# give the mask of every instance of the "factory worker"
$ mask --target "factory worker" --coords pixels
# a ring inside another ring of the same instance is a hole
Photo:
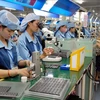
[[[19,38],[18,41],[18,47],[20,55],[23,59],[28,60],[26,59],[31,60],[32,58],[32,52],[39,51],[41,55],[40,56],[41,59],[47,56],[48,55],[52,54],[53,53],[53,49],[51,48],[44,48],[43,52],[42,49],[42,47],[40,42],[38,38],[35,34],[36,34],[37,31],[38,33],[39,27],[38,29],[39,21],[39,16],[38,16],[33,13],[30,13],[22,20],[20,29],[22,29],[19,31],[23,32]]]
[[[45,47],[45,44],[46,36],[44,36],[44,34],[40,29],[39,32],[38,32],[34,34],[38,37],[40,44],[41,42],[42,47],[42,51]]]
[[[90,38],[91,35],[87,28],[85,28],[85,34],[87,38]]]
[[[60,21],[56,26],[56,30],[54,34],[55,37],[60,38],[66,38],[65,35],[67,31],[67,24],[69,24],[65,21]]]
[[[67,32],[66,37],[68,39],[75,38],[75,24],[73,23],[68,23],[68,27],[69,31]]]
[[[19,68],[15,69],[15,66],[20,66],[20,67],[24,66],[28,66],[30,65],[30,61],[26,60],[24,60],[19,56],[18,51],[16,47],[13,43],[10,38],[12,38],[10,37],[14,34],[14,30],[16,30],[19,24],[19,22],[16,16],[11,13],[10,12],[5,10],[1,10],[0,13],[0,78],[10,77],[18,75],[26,76],[29,77],[30,75],[30,74],[27,69],[28,68],[18,69]]]
[[[87,28],[86,27],[82,27],[82,31],[86,38],[89,38],[91,35]]]

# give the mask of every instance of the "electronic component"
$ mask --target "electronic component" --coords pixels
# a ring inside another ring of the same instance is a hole
[[[57,68],[61,65],[58,63],[46,63],[43,65],[47,68]]]
[[[34,96],[46,97],[47,99],[47,97],[50,98],[54,98],[59,100],[63,100],[68,89],[70,85],[70,83],[69,79],[57,78],[41,77],[43,78],[39,78],[41,79],[36,83],[29,89],[25,91],[25,95]]]
[[[48,62],[58,62],[62,60],[62,57],[54,56],[48,56],[44,58],[43,57],[43,61]]]
[[[16,97],[18,94],[19,93],[9,92],[0,92],[0,97],[4,97],[11,98],[16,98]]]
[[[32,60],[33,66],[35,66],[33,71],[34,71],[36,75],[35,74],[35,78],[39,77],[41,73],[40,62],[40,55],[39,51],[35,52],[32,52]]]
[[[57,68],[61,65],[61,61],[59,62],[43,62],[45,68]]]
[[[12,88],[10,86],[0,86],[0,92],[7,92]]]
[[[33,62],[31,65],[30,63],[30,67],[27,67],[27,70],[30,71],[35,71],[35,66]]]
[[[24,91],[29,87],[30,83],[29,82],[25,83],[19,82],[13,82],[4,81],[0,82],[0,98],[19,98],[23,95]],[[16,99],[14,99],[14,100],[15,100]]]

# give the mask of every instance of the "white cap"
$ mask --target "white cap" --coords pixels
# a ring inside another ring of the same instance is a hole
[[[0,24],[5,26],[10,29],[15,30],[19,27],[19,21],[15,15],[14,15],[10,12],[6,10],[1,10],[0,13]]]
[[[25,83],[26,81],[27,83],[27,77],[26,76],[22,76],[21,78],[21,82]]]
[[[20,27],[20,31],[23,32],[24,32],[27,26],[28,22],[31,22],[33,20],[39,20],[41,18],[33,13],[29,13],[22,21]]]

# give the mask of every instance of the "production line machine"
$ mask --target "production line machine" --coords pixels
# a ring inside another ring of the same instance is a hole
[[[95,49],[96,39],[91,39],[89,38],[85,39],[87,38],[83,39],[72,39],[68,40],[64,39],[58,39],[55,41],[51,40],[53,41],[46,41],[45,43],[46,47],[53,47],[55,51],[64,51],[62,50],[67,51],[73,52],[73,51],[78,49],[82,47],[85,47],[85,56],[88,57],[94,57],[96,53]]]

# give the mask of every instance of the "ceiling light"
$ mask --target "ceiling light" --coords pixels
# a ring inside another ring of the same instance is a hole
[[[17,10],[16,9],[8,7],[5,7],[5,9],[13,10]]]
[[[81,0],[71,0],[69,1],[73,1],[77,3],[81,4],[85,1]]]
[[[53,1],[49,0],[46,0],[46,2],[42,8],[41,10],[44,10],[49,11],[54,5],[58,0],[51,0]]]
[[[93,14],[95,11],[96,10],[93,10]]]
[[[21,12],[20,16],[25,17],[26,15],[27,14],[22,14]]]

